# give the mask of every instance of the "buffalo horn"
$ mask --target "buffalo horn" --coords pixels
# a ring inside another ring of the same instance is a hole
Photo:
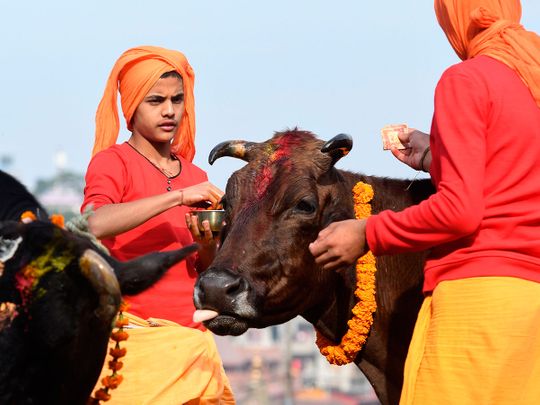
[[[321,152],[325,153],[331,156],[334,164],[340,159],[348,154],[352,148],[353,142],[351,136],[346,134],[339,134],[334,137],[325,143],[321,149]]]
[[[250,153],[253,149],[253,146],[257,145],[256,143],[239,140],[228,140],[220,143],[213,148],[210,153],[208,159],[209,164],[211,165],[219,158],[225,156],[233,157],[241,159],[247,162],[249,162],[251,158]]]
[[[143,291],[148,288],[153,284],[172,266],[184,259],[191,254],[198,250],[199,245],[195,243],[179,249],[169,251],[157,252],[152,252],[128,261],[118,261],[114,260],[114,270],[119,283],[122,294],[129,295],[133,295]]]
[[[95,312],[100,319],[107,320],[111,320],[118,310],[121,299],[121,294],[119,284],[112,268],[98,253],[90,249],[86,249],[79,259],[79,266],[84,277],[88,279],[94,289],[98,293],[99,299],[99,307]]]

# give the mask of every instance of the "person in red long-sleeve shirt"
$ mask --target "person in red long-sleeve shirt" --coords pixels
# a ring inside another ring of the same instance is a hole
[[[453,48],[463,61],[444,71],[435,91],[434,114],[429,138],[430,152],[421,162],[426,140],[417,130],[403,140],[411,148],[403,152],[394,151],[395,157],[417,169],[428,168],[437,191],[428,200],[400,212],[384,211],[365,220],[351,220],[334,223],[322,231],[310,248],[318,263],[328,270],[352,263],[369,249],[376,255],[429,250],[425,266],[424,303],[418,317],[407,360],[401,404],[501,404],[506,403],[535,404],[540,400],[540,327],[540,137],[540,37],[520,26],[521,8],[519,0],[435,0],[435,10],[440,24]]]
[[[120,373],[124,381],[112,394],[111,404],[193,405],[214,404],[234,404],[235,400],[212,335],[201,323],[194,321],[193,291],[198,271],[203,271],[213,259],[217,247],[207,222],[203,222],[204,232],[199,232],[197,219],[189,213],[198,204],[218,205],[223,192],[209,181],[205,172],[192,163],[195,152],[194,72],[182,52],[153,46],[141,46],[126,50],[115,63],[96,114],[96,132],[93,155],[87,170],[82,210],[91,205],[94,211],[88,218],[89,229],[109,250],[112,256],[123,261],[153,251],[169,251],[196,242],[201,246],[196,259],[191,257],[171,267],[157,283],[141,293],[124,297],[130,308],[123,314],[129,321],[129,338],[121,347],[128,350]],[[117,105],[118,92],[127,128],[131,134],[126,142],[116,145],[120,124]],[[100,387],[103,378],[111,374],[106,362],[96,389]]]

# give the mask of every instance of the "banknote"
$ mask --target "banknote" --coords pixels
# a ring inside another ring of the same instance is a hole
[[[406,149],[406,147],[402,144],[400,140],[399,135],[408,133],[408,124],[394,124],[385,126],[381,129],[381,133],[383,144],[383,149],[388,150],[393,148],[402,149]]]

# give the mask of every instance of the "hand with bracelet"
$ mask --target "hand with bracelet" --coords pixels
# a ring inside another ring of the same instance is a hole
[[[186,212],[185,217],[186,224],[192,235],[194,242],[197,242],[200,246],[198,257],[200,257],[196,264],[196,270],[200,272],[204,271],[210,264],[214,257],[218,247],[218,238],[213,236],[208,219],[202,222],[203,231],[200,230],[197,216]],[[199,207],[203,204],[209,204],[209,209],[221,209],[220,202],[224,192],[209,182],[204,182],[184,189],[179,191],[181,194],[181,201],[179,205],[185,205]]]
[[[216,209],[219,205],[224,192],[207,180],[206,182],[201,183],[179,190],[180,196],[180,200],[178,205],[182,205],[196,207],[207,205],[202,208]]]
[[[410,128],[408,133],[404,134],[400,134],[400,140],[406,148],[401,150],[397,149],[392,149],[392,154],[399,160],[416,170],[421,170],[425,172],[429,172],[431,161],[431,154],[429,144],[429,134],[424,133],[413,128]]]

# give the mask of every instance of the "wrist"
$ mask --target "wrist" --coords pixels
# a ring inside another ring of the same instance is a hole
[[[429,164],[427,170],[424,165],[428,159],[426,159],[427,156],[430,152],[430,146],[427,146],[422,155],[420,159],[419,165],[419,169],[425,172],[429,172]]]
[[[180,206],[184,205],[184,190],[182,189],[180,190],[178,190],[179,197],[178,200],[178,205]]]

